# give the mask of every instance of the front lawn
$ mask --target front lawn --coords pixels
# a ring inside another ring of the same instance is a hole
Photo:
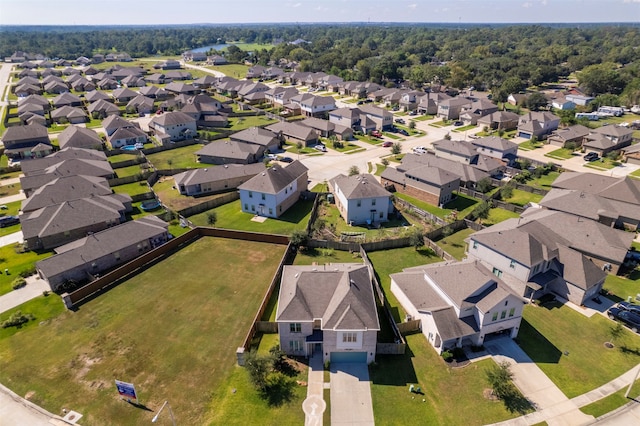
[[[630,297],[635,300],[637,294],[640,294],[640,271],[636,270],[625,276],[621,276],[610,274],[607,275],[603,288],[610,293],[609,298],[615,301],[627,300]]]
[[[387,425],[440,425],[453,424],[478,425],[495,423],[520,416],[522,414],[509,412],[501,402],[491,401],[483,396],[483,392],[489,387],[485,371],[496,364],[490,359],[476,362],[465,368],[448,368],[420,332],[406,337],[407,349],[404,355],[379,355],[375,364],[370,365],[371,391],[376,424]],[[409,392],[410,384],[419,385],[423,391],[422,395]]]
[[[0,314],[0,323],[2,323],[15,313],[19,311],[26,316],[28,314],[33,315],[33,319],[23,325],[19,328],[15,327],[0,328],[0,342],[7,341],[7,339],[17,333],[32,329],[38,328],[40,323],[45,323],[58,316],[66,311],[64,304],[59,296],[53,293],[49,293],[45,296],[44,294],[28,301],[18,306]]]
[[[570,149],[564,148],[560,148],[545,154],[545,157],[553,158],[554,159],[563,160],[572,158],[574,154],[574,151]]]
[[[523,142],[518,145],[518,149],[522,150],[527,151],[535,149],[540,148],[544,145],[543,143],[538,141],[537,142],[533,142],[530,140],[526,140],[528,141]]]
[[[580,410],[584,413],[596,417],[596,418],[608,413],[619,408],[628,403],[634,401],[630,398],[637,398],[640,393],[640,382],[636,381],[632,387],[629,397],[625,398],[624,395],[627,393],[628,385],[616,392],[604,398],[585,406],[581,407]]]
[[[17,201],[13,202],[4,204],[7,208],[4,210],[0,210],[0,215],[17,216],[21,207],[22,201]],[[0,229],[0,237],[11,234],[17,232],[21,230],[21,226],[19,223],[17,224],[1,228]]]
[[[415,118],[411,118],[412,120],[417,121],[426,121],[430,120],[434,118],[434,116],[424,114],[426,115],[423,115],[415,116]]]
[[[256,395],[235,382],[233,373],[246,374],[245,370],[236,367],[235,350],[242,342],[286,247],[277,245],[213,238],[202,238],[80,307],[76,312],[64,311],[54,319],[17,331],[0,345],[0,381],[19,395],[29,394],[31,401],[53,413],[61,413],[63,407],[76,410],[84,415],[81,423],[87,425],[113,423],[128,425],[148,424],[165,400],[169,400],[177,424],[212,424],[214,416],[233,417],[235,423],[254,424],[256,412],[236,411]],[[278,418],[280,411],[286,423],[301,407],[296,400],[272,410],[266,402],[255,401],[263,418]],[[114,379],[124,380],[135,384],[143,409],[119,399],[114,386]],[[212,404],[227,397],[233,399],[233,404]],[[160,418],[162,424],[169,424],[166,410]],[[235,394],[230,391],[231,386],[240,389]]]
[[[453,132],[457,132],[459,133],[474,129],[478,127],[479,126],[471,124],[469,125],[468,125],[460,127],[453,129]]]
[[[218,207],[212,210],[217,214],[217,221],[215,226],[219,228],[240,230],[285,235],[289,235],[293,231],[299,229],[305,229],[308,222],[313,204],[313,200],[299,201],[289,209],[278,219],[268,218],[262,223],[252,220],[256,215],[242,212],[240,199],[232,202]],[[189,219],[195,226],[210,226],[208,223],[208,211],[189,217]]]
[[[600,159],[596,161],[584,163],[584,167],[585,167],[597,170],[610,170],[618,166],[619,166],[619,162],[610,159],[605,157]]]
[[[603,344],[612,339],[610,332],[615,323],[602,315],[594,315],[588,318],[572,309],[557,302],[548,302],[540,306],[525,306],[517,342],[554,383],[570,398],[583,394],[612,380],[637,365],[640,351],[640,337],[625,328],[621,336],[615,340],[615,348],[609,349]]]
[[[18,248],[20,244],[17,244],[0,247],[0,295],[5,294],[13,290],[12,285],[13,280],[18,277],[21,272],[32,270],[35,274],[35,263],[52,255],[54,252],[41,252],[27,251],[21,254]],[[5,273],[5,269],[8,269],[9,274]]]
[[[195,152],[199,151],[205,145],[199,144],[196,144],[163,151],[147,155],[148,161],[154,165],[156,169],[161,170],[200,168],[210,167],[211,165],[198,162],[196,160]],[[217,140],[210,143],[219,143]]]
[[[529,192],[513,188],[512,195],[510,198],[504,199],[502,201],[522,207],[531,202],[537,203],[541,201],[543,197],[542,195]]]

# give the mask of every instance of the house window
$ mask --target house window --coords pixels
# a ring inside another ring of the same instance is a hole
[[[473,247],[473,249],[477,249],[478,245],[477,241],[473,241],[472,249]]]
[[[271,208],[269,208],[269,215],[272,215],[273,213],[273,209]]]
[[[502,311],[500,317],[502,319],[504,319],[506,317],[507,311]]]
[[[498,317],[498,313],[497,312],[493,313],[492,320],[492,321],[496,321]]]
[[[261,199],[264,200],[266,199],[264,192],[262,195],[261,193]]]
[[[361,200],[358,200],[357,203],[357,207],[361,207]]]
[[[290,352],[297,352],[302,351],[302,342],[298,340],[293,340],[289,341],[289,346]]]
[[[492,272],[493,272],[494,275],[500,278],[502,275],[502,271],[497,268],[494,267]]]
[[[254,212],[255,210],[255,205],[252,205],[251,207],[251,211]]]
[[[248,210],[248,205],[246,202],[244,205],[244,210]]]
[[[279,207],[279,211],[281,214],[282,210],[282,205],[280,205]]]
[[[293,333],[300,333],[301,331],[301,323],[290,323],[290,332]]]
[[[288,188],[285,188],[285,194],[289,193],[288,192]]]
[[[353,332],[344,332],[342,337],[343,337],[342,341],[344,342],[342,343],[356,343],[357,341],[357,333]]]
[[[376,204],[376,199],[372,199],[372,206],[375,206]]]
[[[383,216],[383,212],[381,211],[379,214],[379,218],[381,218],[382,220]]]
[[[515,269],[516,262],[514,261],[516,260],[511,260],[510,263],[510,267],[511,269]]]
[[[509,316],[508,314],[509,317],[513,317],[515,313],[515,308],[511,308],[509,312]]]
[[[250,192],[247,194],[249,194],[249,198],[253,198],[253,194],[252,191],[248,191]]]

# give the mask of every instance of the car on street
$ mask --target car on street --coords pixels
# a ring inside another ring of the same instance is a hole
[[[413,152],[417,154],[423,154],[427,153],[427,149],[423,146],[418,146],[413,148]]]
[[[405,136],[409,136],[409,132],[403,129],[401,129],[400,128],[399,133]]]
[[[599,155],[595,152],[589,152],[582,158],[586,161],[590,162],[595,161],[599,159]]]
[[[318,150],[316,151],[327,152],[327,149],[325,145],[321,144],[318,144],[314,146],[314,149]]]
[[[611,307],[607,312],[609,318],[616,320],[623,323],[628,327],[636,334],[640,328],[640,315],[627,310],[615,307]]]
[[[393,146],[393,142],[389,141],[387,141],[382,144],[383,147],[391,147]]]
[[[0,217],[0,228],[11,226],[20,223],[20,220],[18,216],[2,216],[4,217]]]
[[[459,121],[456,121],[452,124],[455,126],[462,126],[464,123],[463,122],[458,120]]]
[[[397,123],[401,124],[405,124],[405,120],[401,118],[396,118],[394,121]]]
[[[279,157],[279,161],[287,163],[292,163],[294,160],[290,157],[281,157],[280,159]]]
[[[632,312],[636,314],[640,315],[640,305],[638,305],[628,302],[624,301],[622,301],[618,303],[616,307]]]

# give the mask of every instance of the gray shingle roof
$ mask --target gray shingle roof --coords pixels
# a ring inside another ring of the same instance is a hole
[[[386,190],[371,174],[362,174],[350,176],[346,176],[341,174],[331,179],[331,186],[337,190],[338,187],[348,200],[384,197],[390,197],[391,193]]]
[[[578,190],[598,195],[605,198],[633,204],[640,204],[640,182],[627,177],[619,178],[591,173],[564,172],[553,182],[552,187],[557,188]]]
[[[361,264],[333,264],[322,266],[301,266],[285,265],[283,272],[276,316],[276,322],[305,322],[317,319],[322,319],[321,329],[326,330],[380,330],[372,284],[368,266]]]
[[[488,149],[492,149],[498,151],[504,151],[512,149],[518,145],[515,143],[500,137],[496,136],[490,136],[477,139],[472,141],[472,145],[479,147],[483,147]]]
[[[71,176],[62,177],[52,180],[36,190],[29,198],[23,200],[21,210],[25,212],[33,211],[46,206],[72,200],[94,196],[107,195],[113,194],[106,179],[101,177],[75,175]]]
[[[47,128],[39,124],[29,124],[31,125],[11,126],[6,129],[2,137],[3,142],[18,143],[18,142],[34,140],[48,137]]]
[[[174,125],[183,125],[187,123],[194,123],[197,121],[192,117],[179,111],[174,111],[172,112],[165,113],[159,116],[154,117],[151,121],[151,123],[156,123],[164,127]]]
[[[89,264],[94,261],[117,251],[166,233],[168,224],[155,216],[146,216],[137,220],[127,222],[94,234],[55,249],[58,254],[44,260],[37,262],[37,266],[48,278],[68,270]]]
[[[22,162],[21,166],[23,173],[27,176],[40,172],[47,168],[64,160],[71,159],[80,159],[100,161],[107,161],[107,157],[103,152],[95,150],[69,147],[62,149],[46,157]]]
[[[437,153],[439,151],[447,152],[471,158],[477,155],[476,147],[472,144],[468,142],[462,141],[448,140],[444,139],[432,143]]]
[[[276,137],[275,133],[271,131],[261,128],[257,127],[253,127],[233,134],[230,137],[231,140],[245,142],[259,145],[263,146],[267,146],[273,144]]]
[[[273,165],[263,172],[255,176],[248,181],[239,186],[238,189],[259,192],[257,193],[276,194],[295,181],[309,170],[301,162],[296,160],[284,168],[278,165]]]
[[[194,169],[174,175],[175,185],[192,185],[213,182],[228,179],[233,179],[244,176],[251,177],[256,175],[262,172],[266,169],[263,163],[255,163],[246,165],[236,164],[230,164],[222,166],[213,166],[205,168]]]
[[[261,148],[259,145],[249,143],[233,141],[214,141],[204,146],[203,148],[195,152],[195,155],[243,160],[247,160],[250,156],[258,153]]]

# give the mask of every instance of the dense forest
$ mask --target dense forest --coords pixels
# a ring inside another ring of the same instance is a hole
[[[73,58],[112,51],[124,51],[135,57],[179,54],[188,49],[228,41],[242,41],[248,43],[276,43],[274,47],[253,52],[232,48],[225,53],[230,61],[235,62],[248,59],[255,63],[265,64],[283,58],[299,62],[301,71],[323,71],[338,75],[347,80],[368,80],[390,85],[404,79],[417,88],[428,82],[441,82],[457,88],[471,86],[493,91],[499,101],[514,92],[570,76],[576,71],[580,85],[593,95],[612,94],[618,103],[640,104],[640,26],[631,24],[617,25],[404,25],[358,24],[275,25],[144,27],[5,27],[0,30],[0,56],[9,56],[17,50],[44,54],[49,57]],[[289,44],[299,38],[310,43]]]

